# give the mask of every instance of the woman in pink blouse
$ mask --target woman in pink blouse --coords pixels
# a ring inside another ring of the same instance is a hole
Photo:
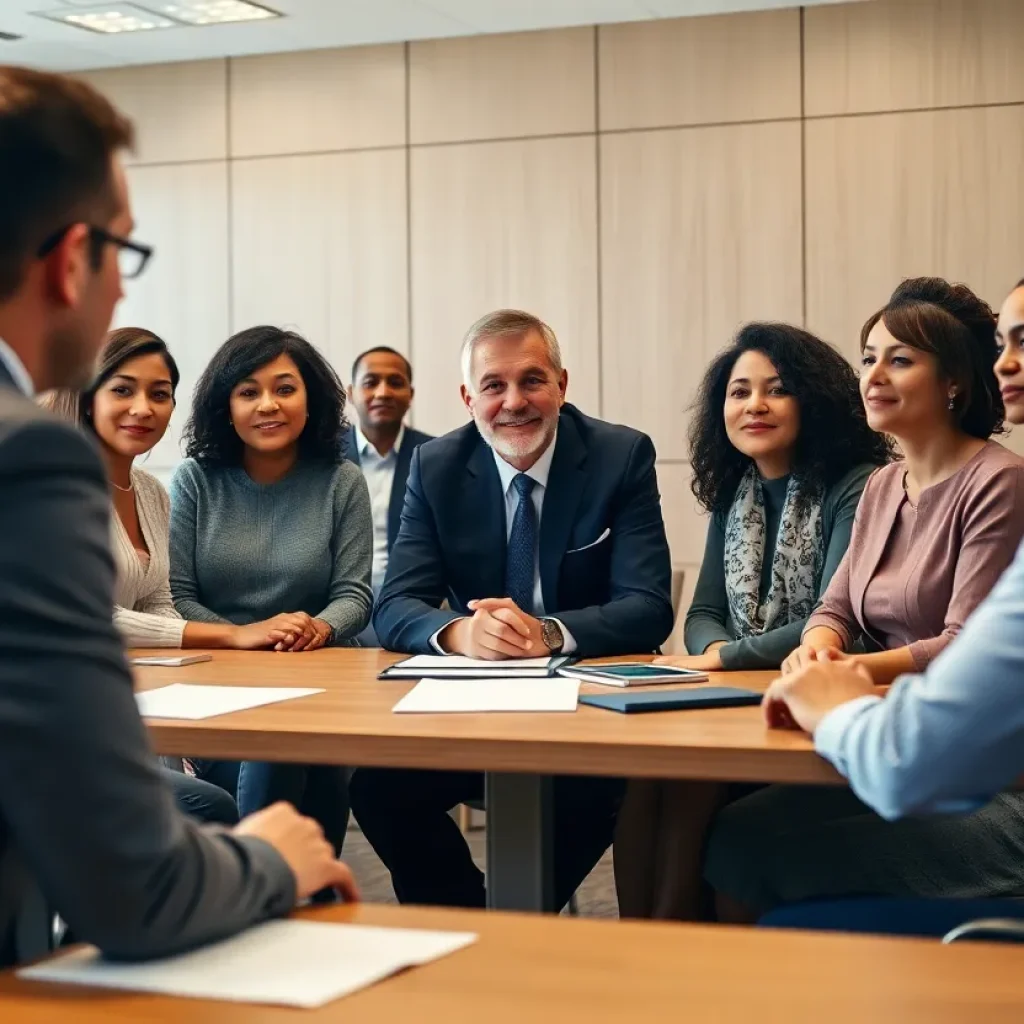
[[[801,646],[783,664],[784,673],[813,660],[846,658],[867,667],[877,684],[887,683],[906,672],[920,672],[946,647],[1007,567],[1024,532],[1024,461],[988,437],[1002,426],[1003,406],[992,364],[996,355],[993,312],[966,288],[926,278],[903,283],[884,309],[868,320],[863,331],[861,388],[870,427],[895,437],[906,458],[877,471],[865,486],[847,554],[803,633]],[[978,374],[963,357],[972,336],[977,336]],[[867,654],[848,654],[862,638]]]
[[[954,637],[1009,564],[1024,533],[1024,461],[989,438],[1002,429],[1004,409],[995,372],[995,317],[990,307],[965,287],[931,277],[905,281],[862,329],[862,390],[869,426],[894,437],[905,459],[875,471],[864,489],[846,555],[804,631],[801,646],[783,663],[784,672],[816,659],[851,659],[868,669],[876,683],[888,683],[903,672],[922,671]],[[884,821],[845,789],[769,786],[730,805],[719,814],[707,849],[704,874],[716,891],[720,919],[746,922],[782,903],[848,895],[982,897],[1024,895],[1024,796],[1005,794],[968,817]]]

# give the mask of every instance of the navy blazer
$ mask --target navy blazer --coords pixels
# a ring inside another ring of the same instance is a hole
[[[578,656],[591,657],[652,651],[669,636],[674,622],[670,598],[671,566],[655,472],[655,450],[650,438],[636,430],[587,417],[570,405],[563,406],[540,525],[540,573],[545,614],[557,616],[576,640]],[[374,614],[374,627],[383,645],[393,651],[431,653],[430,638],[451,621],[466,614],[469,600],[504,595],[507,536],[505,501],[493,455],[473,422],[417,449],[413,456],[399,532]],[[447,598],[451,612],[438,607]]]
[[[407,426],[397,456],[388,512],[388,548],[390,552],[398,536],[407,480],[414,449],[433,438],[433,436],[413,429]],[[350,426],[347,435],[345,454],[348,460],[359,466],[360,460],[354,426]]]

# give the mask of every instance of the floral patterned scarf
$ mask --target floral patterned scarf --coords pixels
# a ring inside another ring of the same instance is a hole
[[[770,587],[764,601],[760,600],[761,575],[765,548],[766,520],[763,487],[757,470],[752,466],[741,480],[726,519],[724,552],[726,589],[731,617],[740,638],[759,635],[810,615],[815,603],[823,563],[821,493],[800,507],[796,477],[790,478],[781,515],[772,566]]]

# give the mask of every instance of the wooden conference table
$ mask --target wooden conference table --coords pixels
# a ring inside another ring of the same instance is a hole
[[[148,689],[174,682],[322,687],[322,694],[200,721],[151,720],[148,724],[158,753],[213,758],[477,771],[486,772],[488,905],[502,909],[552,910],[551,774],[825,784],[843,784],[841,777],[814,752],[810,739],[799,733],[766,729],[759,707],[623,715],[581,705],[574,714],[393,715],[391,708],[414,683],[377,681],[378,672],[401,657],[375,649],[329,649],[305,654],[214,652],[213,661],[182,668],[135,668],[138,689]],[[710,682],[764,690],[774,672],[714,674]],[[608,692],[608,688],[586,685],[584,691]]]
[[[965,943],[946,947],[934,941],[819,934],[648,922],[618,922],[479,912],[364,905],[309,911],[314,918],[385,926],[474,931],[479,942],[444,959],[407,972],[317,1010],[296,1010],[17,981],[11,973],[0,975],[0,1018],[7,1024],[142,1022],[162,1024],[187,1020],[194,1024],[282,1024],[286,1022],[404,1024],[412,1019],[428,1024],[519,1024],[523,1021],[603,1022],[684,1021],[696,1024],[784,1024],[862,1024],[863,1020],[911,1024],[992,1024],[1024,1021],[1024,997],[1019,946]]]

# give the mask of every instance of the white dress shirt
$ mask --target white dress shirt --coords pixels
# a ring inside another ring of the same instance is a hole
[[[34,383],[28,373],[21,360],[10,346],[0,337],[0,359],[12,377],[16,386],[27,397],[34,397],[35,391]]]
[[[557,432],[548,447],[530,469],[524,473],[535,482],[530,497],[534,505],[538,530],[535,542],[534,567],[533,607],[522,610],[538,618],[550,618],[558,624],[563,634],[563,654],[572,654],[576,648],[575,639],[560,620],[552,616],[545,616],[540,569],[539,541],[544,501],[552,462],[557,441]],[[520,471],[504,460],[496,450],[492,450],[504,497],[506,521],[506,544],[510,538],[515,515],[520,499],[519,494],[513,484]],[[439,633],[430,639],[433,647],[441,652],[437,640]]]
[[[371,583],[375,599],[379,593],[388,567],[388,518],[398,456],[404,437],[405,429],[402,424],[392,449],[382,457],[375,447],[362,433],[358,426],[353,427],[361,470],[368,487],[370,497],[373,527],[373,555]]]
[[[837,707],[823,718],[815,734],[815,748],[848,778],[856,795],[884,818],[893,819],[916,813],[967,813],[985,804],[993,795],[1011,786],[1024,768],[1024,544],[992,592],[968,620],[958,637],[922,674],[900,677],[885,697],[863,696]]]

